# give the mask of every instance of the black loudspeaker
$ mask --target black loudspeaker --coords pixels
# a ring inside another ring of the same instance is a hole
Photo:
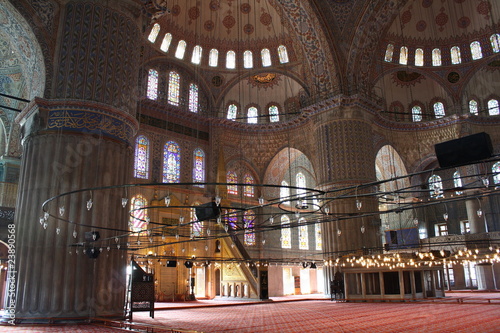
[[[220,209],[215,202],[211,202],[204,204],[200,205],[195,208],[195,213],[197,218],[199,222],[206,220],[214,219],[218,217],[220,214]]]
[[[390,233],[390,244],[392,245],[396,245],[398,244],[397,231],[395,231],[391,230]]]
[[[166,266],[167,267],[176,267],[177,265],[177,261],[175,260],[168,260]]]
[[[99,249],[94,247],[90,247],[92,248],[87,248],[85,249],[85,253],[89,258],[93,259],[97,259],[100,253]]]
[[[475,134],[457,139],[444,142],[435,145],[435,151],[440,167],[450,167],[464,165],[480,161],[491,157],[493,152],[493,148],[490,136],[484,132]]]
[[[92,231],[90,232],[85,232],[85,240],[89,242],[93,242],[99,240],[100,236],[100,235],[98,231]]]
[[[186,261],[184,264],[186,268],[192,268],[193,266],[193,262],[189,261]]]

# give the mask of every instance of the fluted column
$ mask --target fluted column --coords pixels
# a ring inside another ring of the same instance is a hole
[[[32,322],[65,318],[80,320],[96,316],[123,317],[124,309],[127,254],[124,250],[126,240],[113,241],[127,230],[128,212],[122,206],[123,189],[118,188],[102,191],[78,191],[84,189],[125,184],[131,173],[132,161],[132,141],[139,125],[135,119],[136,105],[135,101],[138,73],[140,32],[132,12],[140,9],[135,1],[69,1],[61,12],[61,27],[54,64],[57,69],[53,81],[52,99],[35,98],[16,120],[21,124],[23,152],[15,221],[16,235],[16,274],[11,277],[9,284],[16,284],[15,293],[10,294],[9,305],[15,304],[15,316],[17,321]],[[45,208],[50,215],[43,220],[42,204],[48,199],[72,191],[77,191],[50,201]],[[100,239],[94,242],[85,238],[85,232],[99,232]],[[92,207],[87,207],[88,199],[92,199]]]
[[[378,217],[354,217],[365,212],[373,212],[379,210],[376,198],[362,195],[370,191],[362,188],[358,189],[356,187],[376,180],[375,169],[375,156],[373,140],[374,138],[368,114],[355,100],[341,100],[338,105],[318,115],[318,124],[315,135],[320,147],[319,174],[318,186],[321,190],[326,191],[351,187],[347,191],[332,193],[333,197],[346,194],[354,197],[343,199],[334,199],[329,203],[330,221],[322,224],[322,232],[325,240],[323,246],[325,254],[325,260],[332,261],[339,255],[350,253],[359,253],[364,249],[380,248],[381,244],[379,235],[380,223]],[[330,267],[325,273],[326,282],[332,279],[336,269]],[[361,207],[357,207],[356,200],[361,201]],[[349,215],[349,219],[336,218]]]

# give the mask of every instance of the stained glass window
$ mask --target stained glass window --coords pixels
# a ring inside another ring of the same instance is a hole
[[[280,189],[280,199],[283,200],[286,198],[290,197],[290,189],[288,184],[286,181],[282,181]],[[289,205],[290,205],[290,203],[289,201],[285,201],[284,204]]]
[[[197,147],[194,151],[194,155],[193,157],[194,161],[193,170],[193,182],[197,183],[204,183],[205,181],[205,154],[202,149],[198,148]],[[200,184],[199,187],[204,187],[204,185]]]
[[[441,57],[441,50],[438,48],[434,48],[432,52],[432,58],[433,66],[441,66],[442,62]]]
[[[443,187],[441,177],[437,175],[433,175],[429,178],[428,182],[429,184],[430,194],[431,198],[438,198],[443,197]]]
[[[190,221],[191,235],[194,237],[201,237],[203,233],[203,223],[199,221],[198,220],[196,216],[196,212],[195,208],[191,208],[190,211]],[[196,202],[192,205],[194,206],[198,206],[200,204]]]
[[[282,215],[281,218],[281,247],[287,249],[291,249],[291,237],[290,220],[288,216],[286,215]]]
[[[176,183],[180,181],[180,149],[177,143],[173,142],[174,141],[170,141],[165,144],[164,149],[163,174],[163,183]]]
[[[158,73],[159,72],[154,69],[149,69],[148,76],[147,93],[147,97],[152,100],[156,100],[158,96]]]
[[[218,63],[218,53],[219,53],[217,49],[211,49],[209,55],[209,66],[212,67],[217,67]]]
[[[256,124],[258,121],[258,117],[257,119],[258,113],[258,111],[256,107],[250,107],[248,110],[247,119],[248,123]]]
[[[184,40],[180,40],[178,43],[177,48],[175,53],[175,57],[182,60],[184,57],[185,52],[186,48],[186,43]]]
[[[189,111],[196,113],[198,112],[198,97],[199,95],[198,90],[198,86],[195,84],[191,83],[189,87]]]
[[[155,23],[148,37],[148,40],[152,43],[154,43],[155,42],[158,35],[160,31],[160,25],[157,23]]]
[[[413,122],[418,122],[422,121],[422,110],[420,106],[416,106],[412,107],[412,118]]]
[[[141,209],[147,206],[147,201],[142,195],[138,195],[133,197],[131,201],[131,216],[129,222],[129,227],[131,231],[138,232],[147,228],[147,220],[148,214],[147,209]]]
[[[300,172],[296,174],[296,186],[298,187],[297,192],[297,196],[299,196],[299,197],[304,195],[306,191],[305,189],[306,187],[306,181],[305,177],[303,173]]]
[[[196,45],[193,49],[191,61],[194,64],[199,64],[201,63],[202,53],[202,47],[198,45]]]
[[[470,100],[469,103],[469,110],[471,114],[477,115],[479,114],[479,110],[477,101],[475,100]]]
[[[496,162],[492,167],[493,178],[494,184],[500,184],[500,162]]]
[[[451,60],[452,64],[460,64],[461,62],[461,52],[459,46],[453,46],[451,49]]]
[[[226,68],[229,69],[235,69],[236,67],[236,55],[234,51],[231,50],[227,52],[226,57]]]
[[[488,101],[488,107],[489,115],[492,116],[499,115],[499,105],[498,100],[494,99],[492,99]]]
[[[302,250],[307,250],[309,249],[308,236],[308,227],[305,223],[305,220],[301,218],[299,221],[299,249]]]
[[[233,171],[228,171],[226,177],[227,181],[226,182],[230,184],[235,184],[238,182],[238,178],[236,173]],[[238,193],[238,189],[237,185],[229,185],[228,184],[227,189],[228,194],[232,194],[237,195]]]
[[[168,98],[169,105],[170,104],[177,106],[179,105],[180,87],[180,75],[173,71],[169,73]]]
[[[254,185],[254,180],[252,176],[248,174],[247,173],[244,177],[244,183],[247,184],[253,184],[251,185],[245,185],[243,189],[243,195],[247,197],[253,197],[254,195],[254,188],[253,183]]]
[[[403,65],[407,65],[408,59],[408,48],[404,46],[402,46],[400,50],[400,56],[399,63]]]
[[[261,54],[262,62],[263,67],[268,67],[272,65],[271,59],[271,55],[269,49],[265,48],[261,50]]]
[[[316,246],[316,250],[321,251],[322,249],[322,238],[321,225],[318,223],[316,223],[315,226],[315,230]]]
[[[459,171],[457,171],[453,174],[454,186],[457,188],[461,188],[463,186],[461,176]],[[458,195],[460,195],[464,192],[460,190],[458,191],[456,191],[457,196]]]
[[[415,52],[415,66],[423,66],[424,64],[424,53],[423,49],[419,48],[417,48]]]
[[[475,41],[470,44],[470,45],[472,57],[473,60],[477,60],[483,58],[481,45],[479,41]]]
[[[160,48],[163,52],[167,52],[170,46],[172,39],[172,35],[170,33],[166,33],[162,41]]]
[[[279,59],[281,64],[288,63],[289,61],[289,59],[286,47],[287,46],[281,45],[279,46],[278,47],[278,51]]]
[[[244,235],[244,244],[248,246],[250,246],[255,245],[256,241],[254,226],[255,215],[253,211],[251,210],[246,210],[243,217],[244,223],[245,232]]]
[[[238,109],[236,105],[235,104],[231,104],[230,106],[229,104],[227,115],[227,119],[234,120],[235,120],[237,113],[237,109]]]
[[[237,224],[238,220],[236,210],[230,208],[228,216],[228,220],[229,228],[230,226],[233,230],[237,228]]]
[[[279,110],[277,106],[275,105],[273,105],[269,107],[269,110],[270,122],[278,122],[279,120]]]
[[[433,106],[435,116],[437,119],[442,118],[445,116],[445,111],[444,106],[442,102],[435,102]]]
[[[392,62],[393,58],[394,46],[393,44],[388,44],[387,46],[385,55],[384,60],[387,62]]]
[[[137,137],[136,141],[135,150],[134,175],[135,178],[147,179],[149,176],[149,140],[144,136],[142,135]]]
[[[248,50],[244,52],[243,56],[244,64],[244,68],[253,68],[253,56],[251,51]]]
[[[500,52],[500,34],[493,34],[490,38],[490,40],[493,52],[496,53]]]

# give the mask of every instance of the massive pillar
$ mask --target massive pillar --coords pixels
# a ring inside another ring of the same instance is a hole
[[[322,231],[325,239],[324,244],[325,260],[333,261],[339,256],[346,254],[359,254],[381,246],[380,235],[380,222],[377,216],[361,217],[364,212],[374,212],[379,209],[375,198],[363,195],[374,189],[366,189],[359,185],[376,181],[375,164],[374,136],[370,122],[370,117],[361,100],[341,100],[338,105],[318,115],[318,126],[316,130],[316,137],[321,153],[319,163],[320,167],[318,185],[321,190],[326,191],[349,188],[341,192],[334,192],[328,195],[333,198],[328,204],[330,221],[322,224]],[[332,280],[335,269],[330,266],[325,275],[327,281]],[[334,199],[342,194],[351,198],[339,199]]]
[[[46,217],[41,207],[44,201],[60,194],[83,189],[124,184],[131,173],[131,145],[138,126],[135,116],[136,108],[135,100],[138,74],[140,33],[134,15],[140,12],[136,2],[127,0],[106,2],[74,1],[67,2],[61,13],[61,26],[54,63],[57,70],[53,79],[53,93],[48,99],[36,98],[18,117],[22,130],[23,154],[15,223],[16,251],[15,274],[9,274],[9,296],[7,307],[10,312],[15,306],[15,320],[24,322],[64,319],[79,320],[97,316],[122,317],[125,297],[126,264],[125,239],[114,240],[127,229],[128,214],[120,202],[125,193],[120,188],[103,191],[90,190],[62,196],[48,203]],[[84,232],[100,232],[94,243],[92,235]]]

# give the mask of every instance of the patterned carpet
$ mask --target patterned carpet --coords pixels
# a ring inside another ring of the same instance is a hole
[[[241,333],[250,332],[254,333],[263,332],[283,333],[302,332],[416,332],[434,333],[443,332],[463,333],[476,332],[487,333],[500,332],[500,294],[457,294],[443,302],[389,303],[337,303],[326,300],[310,300],[280,301],[252,304],[230,304],[226,301],[203,301],[191,303],[189,308],[171,307],[167,310],[156,311],[154,320],[149,317],[147,312],[134,313],[134,322],[140,322],[163,327],[177,328],[202,332],[236,332]],[[0,326],[0,332],[68,332],[72,333],[85,332],[124,332],[119,330],[95,325],[69,325],[67,326],[18,326],[14,327]],[[467,298],[463,303],[458,303],[457,298]],[[206,306],[218,303],[225,306]],[[489,304],[485,299],[495,299]],[[201,307],[194,307],[197,303]]]

